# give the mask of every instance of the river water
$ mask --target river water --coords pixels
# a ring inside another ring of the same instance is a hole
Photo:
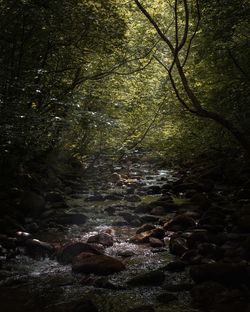
[[[159,269],[174,259],[174,256],[169,253],[168,248],[158,253],[148,245],[137,245],[129,242],[129,238],[135,234],[136,227],[122,224],[123,219],[120,213],[131,213],[138,203],[127,202],[123,200],[117,201],[108,200],[87,202],[86,198],[96,193],[95,182],[91,186],[72,198],[68,195],[69,212],[83,213],[89,217],[86,224],[80,226],[74,225],[68,226],[66,231],[61,232],[56,229],[51,231],[38,234],[39,239],[53,243],[73,241],[86,241],[90,236],[108,228],[112,230],[114,238],[114,246],[105,249],[105,254],[117,257],[126,254],[131,256],[122,258],[127,269],[119,273],[113,274],[106,278],[114,287],[105,288],[97,282],[100,278],[93,275],[86,276],[71,273],[71,265],[61,265],[56,260],[48,258],[37,260],[28,257],[23,253],[5,263],[0,273],[0,293],[1,311],[6,312],[53,311],[72,311],[72,307],[75,302],[85,299],[91,299],[98,308],[98,312],[125,312],[131,308],[144,305],[153,305],[156,312],[191,312],[198,311],[191,307],[189,292],[183,292],[177,293],[179,299],[167,304],[162,304],[157,301],[156,296],[164,292],[164,286],[128,287],[127,281],[138,274]],[[161,185],[176,178],[171,170],[152,170],[141,168],[134,168],[130,173],[130,178],[132,182],[134,177],[140,175],[140,182],[143,187],[147,187],[151,185]],[[165,284],[174,284],[190,282],[187,273],[166,273]],[[105,192],[122,194],[126,191],[122,186],[118,187],[114,184],[110,183],[106,188]],[[112,215],[108,214],[105,208],[114,205],[117,213]],[[142,196],[142,201],[149,201],[155,199],[157,195]]]

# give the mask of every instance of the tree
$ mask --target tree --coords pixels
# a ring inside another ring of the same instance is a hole
[[[0,147],[2,167],[10,167],[10,160],[14,157],[13,166],[18,167],[18,164],[33,158],[38,154],[51,148],[60,142],[60,134],[62,130],[68,123],[68,115],[72,116],[72,110],[77,111],[76,94],[79,94],[84,83],[102,78],[111,71],[114,60],[113,52],[121,43],[125,29],[125,24],[111,1],[71,0],[40,1],[30,0],[5,0],[0,2],[0,25],[1,29],[0,48]],[[77,98],[80,102],[85,101],[81,95]]]
[[[188,2],[187,0],[177,1],[168,1],[169,7],[173,12],[173,19],[167,29],[174,28],[174,32],[170,35],[168,35],[161,29],[163,29],[159,21],[153,17],[141,2],[137,0],[135,0],[136,5],[148,20],[155,30],[165,46],[155,59],[160,63],[167,72],[176,96],[179,102],[185,110],[197,116],[215,121],[218,124],[229,131],[244,149],[249,158],[250,156],[250,142],[248,134],[243,130],[234,122],[218,112],[208,108],[197,95],[195,87],[191,84],[185,69],[189,60],[193,43],[195,40],[199,31],[202,18],[199,0]],[[242,70],[236,60],[234,60],[235,65],[242,71]],[[166,63],[165,59],[171,56],[171,61]],[[168,48],[168,52],[166,52],[166,47]],[[240,4],[245,4],[244,1]]]

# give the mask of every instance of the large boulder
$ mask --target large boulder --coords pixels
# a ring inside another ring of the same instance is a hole
[[[115,258],[109,256],[92,254],[92,253],[83,252],[74,258],[72,262],[72,268],[73,272],[78,273],[88,273],[86,274],[93,273],[99,275],[107,275],[119,272],[125,269],[125,265],[119,260]]]
[[[73,262],[71,261],[78,255],[83,252],[88,252],[94,254],[100,255],[103,253],[102,252],[99,247],[98,249],[97,247],[87,243],[80,242],[76,242],[74,243],[70,243],[66,245],[61,247],[62,248],[58,250],[57,257],[58,261],[64,264],[68,264]]]

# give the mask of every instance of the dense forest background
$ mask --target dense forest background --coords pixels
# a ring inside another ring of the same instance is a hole
[[[250,6],[248,0],[192,1],[139,1],[101,0],[96,1],[64,0],[59,1],[27,0],[2,0],[0,4],[1,45],[0,62],[0,134],[1,172],[9,176],[23,170],[31,164],[45,158],[55,151],[79,158],[102,155],[112,155],[119,158],[136,153],[173,160],[185,159],[213,151],[230,151],[235,155],[250,154],[249,59],[249,24]]]

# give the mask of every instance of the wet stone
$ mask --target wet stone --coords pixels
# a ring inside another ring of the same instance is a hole
[[[113,246],[113,242],[114,243],[112,235],[111,235],[107,233],[99,233],[99,234],[92,236],[89,237],[87,241],[87,243],[93,244],[100,244],[106,247],[108,247]]]
[[[143,223],[151,222],[154,223],[158,223],[159,219],[158,217],[150,215],[143,215],[145,216],[141,216],[140,219]]]
[[[171,236],[169,243],[170,252],[173,254],[180,256],[184,254],[188,249],[186,245],[186,240],[184,238],[180,237]]]
[[[157,238],[151,237],[149,239],[149,243],[151,247],[155,248],[162,247],[164,246],[164,242]]]
[[[143,225],[139,228],[137,229],[136,234],[139,234],[143,232],[149,231],[156,228],[154,225],[149,224],[145,224]]]
[[[115,258],[109,256],[103,255],[97,255],[89,253],[83,252],[74,258],[72,262],[72,271],[76,273],[84,273],[88,274],[93,273],[99,275],[107,275],[119,272],[125,269],[125,265],[119,260]]]
[[[66,245],[61,247],[58,252],[57,257],[58,261],[64,264],[68,264],[72,262],[73,258],[83,252],[89,252],[95,254],[102,254],[102,251],[98,248],[97,247],[90,244],[85,243],[81,242],[77,242],[75,243],[70,243]]]
[[[164,229],[168,231],[181,231],[196,227],[196,223],[194,219],[184,214],[175,217],[164,225]]]

